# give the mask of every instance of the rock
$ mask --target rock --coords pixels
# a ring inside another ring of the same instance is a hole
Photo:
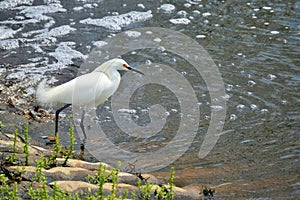
[[[80,193],[84,193],[86,194],[91,193],[95,193],[100,188],[96,185],[81,181],[55,181],[48,184],[52,186],[54,185],[54,183],[63,190],[64,190],[71,193],[76,193],[76,192]],[[138,191],[138,188],[134,186],[126,184],[117,184],[117,196],[123,195],[122,194],[126,191],[125,190],[131,191],[136,190],[134,191]],[[110,193],[112,189],[112,183],[105,183],[103,186],[103,192],[106,194],[110,194]],[[130,191],[129,194],[130,196]]]
[[[97,191],[98,190],[98,186],[96,185],[81,181],[64,181],[60,180],[62,181],[57,181],[49,183],[50,186],[53,186],[55,182],[57,186],[61,189],[71,193],[74,193],[78,192],[83,193],[87,193],[91,192],[93,193]]]
[[[80,160],[72,159],[68,159],[67,165],[71,167],[78,167],[87,169],[92,170],[98,170],[100,164],[105,165],[106,167],[106,169],[112,169],[112,167],[105,163],[97,162],[98,163],[93,163]],[[57,158],[56,160],[58,164],[60,164],[64,163],[65,159],[63,158]]]
[[[55,167],[48,170],[44,170],[44,173],[47,178],[51,178],[53,180],[67,180],[78,181],[82,181],[87,180],[87,176],[90,175],[94,175],[97,173],[83,168],[73,167]]]

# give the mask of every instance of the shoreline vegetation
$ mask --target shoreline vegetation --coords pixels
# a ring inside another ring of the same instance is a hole
[[[118,167],[114,168],[104,163],[99,162],[95,163],[81,160],[74,150],[74,126],[70,127],[70,146],[63,146],[57,141],[53,148],[47,149],[30,144],[29,131],[29,125],[25,124],[21,130],[16,128],[13,134],[2,132],[2,126],[7,126],[0,122],[0,187],[0,198],[3,199],[103,199],[155,199],[160,200],[164,199],[168,200],[175,199],[199,199],[201,196],[209,199],[213,196],[214,190],[206,187],[196,193],[183,188],[176,187],[174,182],[175,172],[174,166],[170,168],[169,176],[163,181],[150,174],[144,174],[136,172],[124,172],[120,171],[121,163],[118,163]]]

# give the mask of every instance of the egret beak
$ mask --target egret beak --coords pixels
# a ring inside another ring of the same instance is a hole
[[[137,73],[144,75],[144,73],[142,73],[142,72],[128,66],[127,69],[128,69]]]

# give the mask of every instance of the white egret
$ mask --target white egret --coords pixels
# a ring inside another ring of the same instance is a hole
[[[141,74],[143,73],[135,69],[131,68],[127,62],[119,58],[115,58],[104,63],[91,72],[77,77],[74,79],[61,85],[51,88],[47,86],[45,81],[41,82],[37,88],[36,97],[38,101],[43,104],[49,104],[60,103],[67,104],[55,111],[55,139],[57,139],[58,133],[58,121],[59,113],[71,105],[87,106],[88,105],[98,105],[104,103],[104,101],[114,94],[118,87],[120,83],[121,77],[118,70],[124,70],[126,71],[131,70]],[[83,123],[84,115],[84,111],[83,111],[80,125],[82,130],[84,134],[84,138],[82,147],[84,147],[84,144],[87,137],[85,132]]]

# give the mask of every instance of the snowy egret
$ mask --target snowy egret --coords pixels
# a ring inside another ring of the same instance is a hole
[[[91,72],[77,77],[68,82],[58,86],[50,88],[46,85],[46,81],[42,81],[39,85],[37,89],[36,95],[37,101],[43,104],[63,103],[65,105],[57,110],[55,114],[55,139],[58,139],[58,121],[59,113],[71,105],[76,105],[83,106],[94,105],[96,106],[103,103],[107,99],[114,94],[118,87],[120,83],[121,77],[118,70],[123,70],[127,71],[130,70],[138,73],[143,74],[143,73],[135,69],[131,68],[127,62],[119,58],[115,58],[104,63]],[[87,137],[85,132],[83,122],[85,112],[83,110],[80,126],[84,134],[84,138],[82,146],[84,147],[84,144]]]

